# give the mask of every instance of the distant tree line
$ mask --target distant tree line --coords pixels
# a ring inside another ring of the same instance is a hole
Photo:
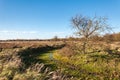
[[[105,34],[105,35],[101,37],[100,36],[96,36],[92,37],[96,40],[99,40],[109,42],[116,41],[120,41],[120,31],[119,33],[107,34]]]
[[[111,33],[113,34],[108,33],[103,35],[94,35],[90,37],[89,41],[102,41],[107,42],[120,41],[120,32],[116,33]],[[71,41],[83,41],[85,39],[83,37],[79,38],[71,37],[67,38],[66,39],[66,40]]]

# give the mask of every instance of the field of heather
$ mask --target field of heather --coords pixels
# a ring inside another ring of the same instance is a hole
[[[118,42],[109,43],[109,45],[101,43],[101,42],[94,44],[94,49],[92,50],[88,48],[88,52],[90,53],[84,54],[81,51],[81,42],[77,41],[79,42],[65,41],[67,42],[59,41],[6,41],[4,42],[0,42],[0,80],[84,80],[82,79],[87,80],[91,79],[94,80],[118,80],[120,77],[120,47],[119,45],[120,43]],[[89,46],[92,47],[92,46],[93,45]]]

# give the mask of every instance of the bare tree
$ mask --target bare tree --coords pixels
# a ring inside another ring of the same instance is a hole
[[[59,39],[58,36],[54,36],[53,40],[56,41]]]
[[[80,15],[81,16],[77,16],[73,17],[71,21],[72,23],[73,28],[76,30],[76,34],[80,37],[83,37],[84,38],[83,45],[83,52],[86,53],[86,46],[90,37],[91,36],[95,34],[99,34],[105,31],[110,29],[110,28],[107,24],[107,18],[103,17],[96,17],[96,16],[92,18]]]

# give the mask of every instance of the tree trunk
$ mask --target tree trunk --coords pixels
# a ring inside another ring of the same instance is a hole
[[[83,52],[85,55],[86,51],[86,42],[84,42],[83,45]]]
[[[85,40],[83,44],[83,52],[84,54],[88,52],[86,50],[88,42],[88,38],[85,38]]]

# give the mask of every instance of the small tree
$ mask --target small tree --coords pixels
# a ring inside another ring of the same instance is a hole
[[[92,36],[92,35],[101,33],[111,28],[108,26],[106,20],[107,22],[107,18],[103,17],[96,17],[96,16],[92,18],[84,16],[80,15],[82,16],[77,16],[73,17],[71,21],[72,23],[73,28],[76,30],[76,34],[80,37],[83,37],[84,38],[83,45],[83,53],[86,53],[86,46],[88,43],[88,39],[89,41],[90,36]]]
[[[53,40],[56,41],[59,39],[58,36],[54,36]]]

